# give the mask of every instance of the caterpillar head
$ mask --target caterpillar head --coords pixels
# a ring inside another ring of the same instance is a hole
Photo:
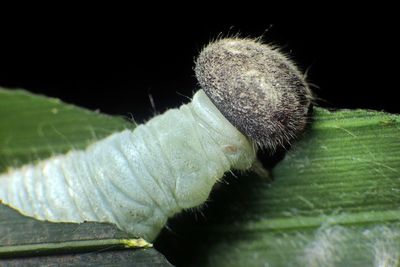
[[[219,40],[205,47],[196,60],[195,72],[200,85],[207,95],[221,112],[234,126],[260,146],[273,150],[279,145],[285,145],[295,138],[305,127],[307,122],[307,115],[312,97],[311,92],[306,83],[303,76],[293,63],[277,50],[267,45],[251,39],[228,38]]]

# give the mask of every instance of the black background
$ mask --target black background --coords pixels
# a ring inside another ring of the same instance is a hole
[[[317,86],[312,88],[317,97],[317,104],[324,107],[335,108],[365,108],[400,113],[400,107],[397,103],[397,68],[395,64],[398,52],[394,44],[394,37],[397,31],[394,25],[374,21],[368,22],[360,20],[330,23],[318,21],[309,24],[300,22],[284,23],[272,23],[261,20],[250,22],[208,22],[195,23],[190,19],[172,22],[165,20],[153,24],[149,21],[141,24],[128,19],[119,24],[100,24],[96,22],[79,25],[67,23],[52,26],[50,21],[42,25],[32,25],[28,22],[15,28],[3,26],[0,45],[0,86],[11,88],[23,88],[33,92],[59,98],[70,103],[111,114],[118,114],[129,117],[141,122],[150,118],[155,112],[149,101],[149,94],[154,99],[155,109],[159,113],[188,101],[185,96],[190,96],[198,87],[193,71],[194,59],[204,45],[221,34],[227,36],[239,33],[242,37],[258,37],[262,35],[265,42],[277,45],[293,59],[303,72],[307,71],[308,81]]]

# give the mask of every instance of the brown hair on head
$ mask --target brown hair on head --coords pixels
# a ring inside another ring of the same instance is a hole
[[[207,95],[220,111],[233,125],[250,138],[257,144],[262,147],[273,150],[279,145],[283,146],[295,138],[305,127],[307,123],[307,114],[312,98],[311,92],[302,74],[292,62],[276,49],[252,39],[226,38],[210,44],[202,50],[196,61],[195,72],[200,85]]]

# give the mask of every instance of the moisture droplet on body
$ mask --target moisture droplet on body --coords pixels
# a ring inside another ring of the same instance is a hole
[[[248,170],[255,163],[257,146],[272,149],[290,142],[304,129],[311,98],[311,93],[300,72],[286,57],[269,46],[250,39],[227,38],[209,44],[200,54],[196,62],[195,72],[202,89],[197,92],[190,103],[183,105],[178,109],[171,109],[134,129],[115,133],[104,139],[94,143],[84,150],[76,150],[44,160],[35,165],[29,164],[0,175],[0,200],[28,217],[55,222],[77,222],[92,221],[114,223],[121,229],[150,241],[154,239],[169,218],[182,210],[198,206],[206,201],[214,184],[222,178],[224,173],[232,169]]]

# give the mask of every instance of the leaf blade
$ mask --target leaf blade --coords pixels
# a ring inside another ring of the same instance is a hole
[[[87,146],[91,143],[107,136],[114,132],[126,129],[134,129],[135,124],[119,117],[106,115],[63,103],[57,99],[35,95],[23,90],[8,90],[0,88],[0,172],[11,166],[18,166],[49,157],[54,154],[64,153],[72,149],[81,149]]]
[[[273,170],[274,181],[270,183],[249,174],[238,179],[232,178],[215,193],[203,212],[205,220],[201,223],[191,215],[170,225],[173,231],[180,237],[191,234],[190,239],[179,240],[179,247],[186,247],[188,256],[186,260],[180,259],[179,265],[200,266],[260,266],[264,264],[270,266],[373,266],[386,260],[392,264],[400,261],[400,193],[400,116],[385,113],[362,110],[345,110],[333,112],[317,108],[310,128]],[[163,231],[164,239],[172,239],[171,234]],[[172,252],[162,251],[167,255]],[[162,236],[158,242],[163,242]]]

